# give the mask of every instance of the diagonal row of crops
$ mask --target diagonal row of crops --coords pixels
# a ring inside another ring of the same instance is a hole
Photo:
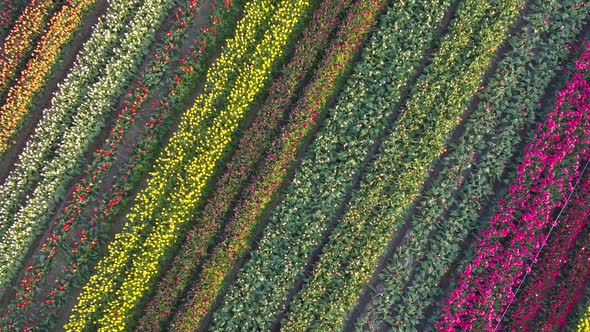
[[[155,29],[150,20],[161,20],[169,5],[166,1],[145,2],[136,12],[132,1],[121,3],[121,9],[112,12],[95,31],[90,40],[84,45],[88,53],[79,58],[76,65],[54,98],[52,108],[45,111],[45,117],[39,124],[35,133],[21,154],[16,168],[8,177],[0,189],[0,195],[5,203],[0,211],[0,224],[4,233],[0,241],[2,268],[0,274],[1,286],[13,275],[14,268],[21,262],[23,253],[28,247],[39,230],[43,218],[61,196],[65,182],[72,177],[74,168],[90,141],[104,121],[103,114],[110,109],[112,95],[118,92],[130,73],[137,64],[137,57],[142,53],[138,46],[150,41]],[[126,32],[121,31],[121,37],[127,40],[121,48],[115,48],[114,42],[117,31],[123,29],[125,21],[121,21],[126,15],[133,13],[134,17],[128,24],[137,28]],[[117,55],[112,62],[103,64],[104,68],[98,68],[102,64],[92,60],[103,52],[113,52]],[[71,122],[70,126],[64,127],[66,122]],[[90,62],[93,66],[88,65],[84,62]]]
[[[586,17],[583,7],[572,7],[569,17],[561,17],[562,10],[547,2],[531,3],[529,12],[524,18],[524,27],[543,27],[533,32],[520,33],[509,40],[510,50],[498,65],[496,71],[480,94],[478,107],[464,124],[464,131],[456,144],[450,146],[446,156],[440,162],[440,173],[431,181],[429,190],[423,193],[414,215],[410,216],[411,228],[386,264],[385,270],[379,278],[385,288],[374,297],[365,314],[357,326],[361,328],[378,328],[383,324],[397,324],[416,328],[428,306],[432,305],[438,290],[438,280],[447,273],[446,267],[456,260],[461,250],[462,239],[481,225],[480,218],[484,197],[493,195],[497,180],[510,177],[511,171],[507,169],[522,140],[522,132],[534,122],[541,105],[537,105],[555,72],[541,70],[542,66],[555,69],[568,53],[566,48],[552,48],[552,43],[564,44],[573,42]],[[561,30],[562,25],[573,27],[554,40],[544,40],[540,37],[542,33]],[[553,13],[550,25],[543,25],[547,13]],[[417,296],[408,297],[404,295],[410,290]],[[531,56],[533,50],[536,56]]]
[[[588,86],[590,13],[582,0],[116,0],[20,1],[0,0],[0,120],[0,190],[0,331],[308,331],[387,331],[459,330],[588,331],[589,233],[590,112]]]
[[[20,284],[10,302],[11,312],[5,317],[6,321],[13,321],[19,317],[25,317],[28,324],[32,317],[27,317],[29,310],[40,310],[48,315],[44,321],[33,321],[46,327],[54,325],[56,315],[65,305],[64,301],[72,291],[73,286],[84,282],[88,279],[89,269],[84,266],[95,262],[99,254],[98,249],[109,232],[117,210],[133,192],[138,177],[145,176],[150,161],[170,124],[170,114],[177,113],[192,85],[191,81],[203,74],[206,62],[205,49],[213,49],[231,22],[231,18],[238,10],[219,6],[211,12],[210,27],[192,27],[201,30],[194,38],[183,43],[193,46],[186,56],[179,54],[182,38],[192,31],[187,21],[197,16],[200,6],[199,2],[189,2],[176,9],[175,20],[150,61],[145,66],[147,72],[139,78],[144,84],[137,85],[127,95],[103,146],[96,150],[94,159],[85,168],[85,173],[79,181],[73,185],[71,194],[61,213],[55,219],[41,246],[29,262],[26,271],[19,276]],[[125,167],[118,169],[114,160],[126,163]],[[199,41],[210,44],[206,47],[200,47],[195,44]],[[51,290],[46,292],[39,292],[40,284]],[[151,100],[155,100],[152,104],[153,109],[143,106]],[[158,90],[162,83],[168,85],[164,91]],[[131,134],[138,129],[142,131],[138,137]],[[57,262],[64,259],[68,262],[61,267]],[[30,303],[25,308],[21,303]],[[174,68],[173,63],[182,64]],[[56,275],[60,278],[50,279]]]
[[[79,29],[88,13],[97,2],[93,0],[81,0],[62,7],[50,17],[46,17],[47,23],[43,33],[36,31],[30,27],[41,28],[42,18],[38,18],[39,22],[28,22],[31,18],[27,7],[23,14],[27,19],[19,20],[5,41],[3,48],[16,48],[19,52],[15,51],[3,58],[1,66],[2,84],[0,84],[0,99],[2,103],[0,110],[0,154],[4,154],[12,145],[9,140],[15,136],[24,119],[31,111],[34,105],[36,97],[50,78],[62,55],[66,46],[73,38],[74,33]],[[43,8],[31,8],[42,13],[48,14],[46,6],[51,5],[52,1],[41,1]],[[35,33],[41,35],[35,45],[23,45],[23,41],[32,42]],[[20,74],[16,75],[20,62],[24,66]],[[18,40],[18,46],[9,44],[13,38]],[[26,36],[17,29],[25,26]],[[32,49],[29,56],[25,56],[27,50]],[[30,6],[35,5],[42,6],[32,1]]]

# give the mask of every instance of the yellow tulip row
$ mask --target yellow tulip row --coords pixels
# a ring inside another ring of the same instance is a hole
[[[29,111],[35,96],[45,85],[50,76],[51,72],[61,55],[64,45],[70,41],[77,28],[83,20],[85,13],[97,0],[80,0],[72,1],[70,5],[63,6],[52,18],[46,31],[35,48],[29,61],[14,85],[9,88],[7,100],[0,110],[0,154],[4,153],[11,144],[9,140],[18,128],[23,118]]]
[[[249,14],[237,24],[235,38],[228,40],[224,51],[208,71],[203,93],[196,100],[193,108],[184,115],[180,123],[180,131],[173,136],[163,154],[156,162],[156,172],[150,173],[147,189],[137,195],[136,206],[141,207],[134,210],[138,217],[148,219],[153,217],[160,207],[156,202],[162,197],[161,192],[165,191],[170,178],[181,178],[181,163],[191,156],[194,143],[195,128],[201,128],[202,124],[211,114],[215,109],[214,103],[223,95],[231,81],[231,74],[236,72],[242,59],[256,42],[256,34],[260,25],[269,20],[271,14],[276,10],[275,5],[278,0],[267,0],[263,1],[253,1],[246,4],[244,9]]]
[[[578,332],[590,332],[590,307],[589,305],[585,314],[580,321],[578,325]]]
[[[208,72],[203,94],[197,99],[193,108],[182,117],[178,132],[172,137],[162,156],[156,161],[156,172],[149,174],[153,177],[148,180],[148,187],[137,195],[134,209],[120,233],[116,234],[114,240],[109,246],[109,252],[113,253],[102,260],[97,267],[97,271],[89,280],[85,288],[98,291],[89,291],[82,294],[67,327],[71,325],[71,330],[76,330],[85,325],[95,313],[101,310],[101,305],[108,295],[115,291],[116,287],[114,277],[124,275],[124,270],[134,251],[141,246],[140,239],[146,225],[143,221],[152,218],[155,212],[162,208],[157,201],[165,196],[168,179],[178,177],[177,172],[172,172],[181,165],[191,147],[194,140],[191,128],[187,123],[198,112],[205,113],[198,106],[206,99],[216,99],[219,94],[218,90],[222,89],[229,80],[229,75],[236,67],[227,68],[221,65],[222,59],[225,66],[231,66],[238,62],[245,54],[238,52],[237,47],[244,49],[242,45],[228,40],[227,45],[217,61]],[[237,25],[234,39],[247,39],[251,43],[255,38],[254,33],[264,20],[268,20],[269,14],[273,12],[275,0],[255,1],[246,4],[244,9],[247,14]],[[211,82],[217,83],[217,89],[213,86]],[[133,215],[139,210],[138,215]]]
[[[152,177],[147,188],[139,194],[134,207],[127,217],[129,221],[109,247],[109,255],[98,264],[97,271],[85,287],[74,310],[69,322],[65,327],[67,331],[76,331],[95,324],[93,316],[101,316],[97,323],[101,330],[116,331],[125,329],[127,320],[134,312],[137,303],[149,286],[151,280],[157,275],[159,263],[166,250],[178,239],[178,227],[191,219],[191,211],[200,198],[202,189],[224,151],[245,112],[268,78],[272,65],[283,55],[285,47],[294,30],[309,5],[309,0],[286,0],[275,6],[273,1],[265,0],[252,2],[246,7],[244,19],[240,21],[234,38],[228,42],[225,50],[209,71],[204,94],[197,98],[193,107],[183,115],[179,131],[175,134],[157,163],[156,173]],[[231,89],[224,107],[217,107],[218,99],[224,95],[232,76],[238,76]],[[256,45],[255,31],[258,24],[269,24],[262,41]],[[154,227],[142,245],[141,240],[144,229],[153,220]],[[168,181],[177,181],[173,193],[167,193]],[[201,131],[195,130],[209,119],[209,127]],[[133,262],[129,272],[124,272],[129,258]],[[238,60],[247,55],[246,65],[241,66]],[[120,289],[114,282],[124,279]],[[190,158],[189,152],[195,157],[188,161],[184,159]],[[247,52],[255,45],[254,52]],[[103,308],[104,301],[111,301]]]

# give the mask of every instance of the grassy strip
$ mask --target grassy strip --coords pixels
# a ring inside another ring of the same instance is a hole
[[[359,1],[348,11],[346,24],[342,27],[310,84],[290,117],[289,123],[278,139],[273,142],[273,148],[266,156],[266,161],[244,195],[244,199],[238,202],[233,215],[224,232],[224,241],[216,247],[210,260],[205,263],[196,285],[191,290],[184,305],[176,316],[173,325],[174,330],[182,330],[193,324],[199,324],[223,289],[225,278],[239,259],[243,256],[249,246],[249,242],[258,221],[271,200],[275,191],[280,187],[284,180],[289,166],[294,159],[302,141],[311,133],[317,118],[323,117],[327,100],[333,94],[365,36],[371,28],[382,5],[379,1]],[[255,327],[246,325],[249,329]]]
[[[349,309],[357,299],[363,286],[367,281],[389,239],[401,226],[400,217],[419,192],[426,172],[433,160],[444,151],[446,139],[455,126],[472,96],[480,89],[481,79],[495,52],[522,6],[523,1],[507,1],[484,3],[480,1],[464,1],[458,10],[457,16],[450,26],[449,35],[444,38],[439,51],[419,81],[391,134],[384,140],[381,153],[372,166],[360,188],[353,196],[348,210],[332,233],[314,272],[301,292],[297,295],[284,328],[288,330],[319,329],[340,329]]]
[[[203,256],[223,224],[224,216],[229,213],[233,202],[237,199],[241,189],[256,170],[255,166],[259,159],[270,146],[285,112],[290,106],[298,88],[314,68],[314,64],[328,45],[330,35],[337,27],[338,16],[350,4],[351,0],[327,0],[322,3],[304,30],[301,38],[298,42],[292,59],[281,71],[281,75],[272,83],[268,98],[256,113],[256,117],[251,126],[242,136],[237,149],[226,166],[225,172],[215,186],[215,192],[212,198],[208,200],[196,224],[199,227],[188,232],[182,246],[170,267],[156,287],[156,293],[151,299],[137,327],[137,331],[151,331],[160,329],[170,318],[183,292],[194,278],[195,270],[202,262]]]
[[[442,161],[440,174],[422,196],[415,215],[411,217],[410,230],[387,263],[383,274],[378,277],[384,286],[383,290],[374,295],[364,314],[355,326],[359,329],[366,330],[372,329],[379,330],[385,326],[397,329],[416,329],[418,323],[438,292],[438,282],[447,272],[448,268],[460,253],[462,240],[479,225],[479,212],[484,198],[492,193],[496,182],[505,174],[506,160],[510,160],[522,140],[520,134],[523,128],[534,121],[534,116],[539,110],[538,101],[556,72],[546,68],[557,68],[567,55],[569,50],[553,45],[562,45],[573,41],[587,15],[583,7],[575,5],[573,1],[566,8],[559,8],[543,1],[532,3],[529,16],[524,17],[526,27],[540,27],[533,33],[521,32],[511,38],[509,44],[511,49],[499,64],[496,72],[480,96],[480,104],[467,121],[464,132],[456,145],[449,147],[449,151]],[[562,25],[574,28],[563,32]],[[539,37],[546,34],[552,37],[545,39]],[[568,18],[561,14],[568,11]],[[549,16],[550,25],[545,23]],[[534,49],[534,57],[530,56]]]
[[[58,62],[66,45],[72,40],[73,36],[83,22],[96,0],[77,0],[68,5],[62,6],[51,19],[48,26],[32,53],[31,57],[15,82],[8,88],[6,100],[0,109],[0,156],[13,144],[10,140],[15,134],[23,123],[23,119],[28,115],[33,105],[34,99],[45,86]]]
[[[271,66],[282,56],[285,46],[308,5],[307,1],[281,2],[269,20],[269,27],[262,40],[248,58],[248,63],[240,69],[235,61],[226,61],[227,55],[222,54],[207,76],[213,90],[197,98],[194,106],[183,117],[180,129],[171,140],[158,164],[165,167],[155,173],[150,182],[169,170],[183,168],[187,181],[181,176],[173,178],[177,183],[176,193],[181,195],[175,203],[165,206],[153,228],[143,243],[139,252],[134,252],[133,264],[124,273],[124,278],[120,287],[116,288],[109,279],[107,289],[98,285],[104,283],[105,276],[125,262],[122,256],[137,243],[135,228],[141,228],[149,215],[144,212],[143,199],[158,200],[167,193],[160,192],[149,186],[137,196],[136,205],[128,216],[131,232],[120,232],[111,244],[109,256],[101,262],[81,295],[65,330],[77,330],[95,326],[102,330],[120,329],[125,327],[137,304],[147,290],[151,279],[157,275],[159,263],[169,247],[174,244],[192,206],[198,202],[204,185],[229,142],[240,120],[270,74]],[[227,97],[226,109],[218,111],[214,104],[221,91],[227,89],[224,82],[234,69],[238,73],[236,82]],[[229,42],[225,53],[242,53],[253,40],[237,33]],[[246,11],[243,21],[246,26],[256,17],[270,10],[269,3],[257,2],[258,9]],[[182,163],[184,158],[182,154],[169,159],[170,153],[182,151],[190,143],[194,144],[195,156],[188,165]],[[203,136],[193,132],[194,126],[204,120],[208,113],[217,113]],[[97,311],[102,309],[94,304],[103,298],[111,299],[102,313]]]
[[[282,305],[294,282],[301,274],[313,249],[317,245],[350,184],[350,179],[359,168],[372,143],[380,138],[384,125],[394,114],[391,105],[398,102],[405,85],[415,73],[421,58],[434,37],[434,32],[451,4],[450,0],[427,4],[414,2],[396,3],[390,6],[381,17],[381,23],[362,54],[360,62],[355,66],[335,107],[325,111],[328,116],[310,147],[293,182],[286,190],[286,196],[271,216],[258,248],[240,272],[237,281],[230,289],[213,317],[212,330],[238,330],[242,328],[268,330],[283,309]],[[321,216],[323,222],[309,223],[312,218]],[[414,33],[410,33],[409,26],[415,27]],[[397,68],[394,75],[387,70]]]
[[[193,1],[178,10],[174,25],[163,42],[163,48],[155,52],[153,62],[146,67],[151,72],[140,78],[141,82],[123,103],[127,106],[120,110],[111,134],[100,149],[95,152],[95,159],[87,167],[85,176],[75,186],[70,199],[64,207],[64,211],[43,243],[33,262],[27,269],[16,291],[17,295],[9,304],[10,311],[0,319],[0,323],[23,325],[37,323],[40,330],[51,330],[64,307],[69,294],[90,278],[90,268],[102,255],[97,249],[110,239],[110,222],[117,218],[120,211],[125,208],[140,180],[146,176],[152,162],[156,157],[162,142],[178,114],[190,102],[187,98],[204,77],[210,56],[233,30],[235,19],[242,5],[242,1],[234,2],[219,0],[209,4],[215,8],[208,20],[210,25],[194,36],[193,47],[184,58],[173,55],[188,30],[185,22],[190,22],[200,3]],[[159,90],[162,83],[165,87],[159,92],[160,98],[154,105],[153,119],[146,122],[141,134],[128,150],[132,158],[113,175],[106,175],[117,164],[112,162],[113,158],[124,152],[123,135],[135,121],[138,110],[149,96]],[[178,70],[171,72],[166,69],[171,63],[177,61],[183,65]],[[56,267],[55,255],[66,256],[66,263]],[[26,308],[42,314],[34,317],[18,303],[27,303]],[[100,183],[115,179],[112,186],[105,187]],[[88,204],[94,205],[91,216],[87,215]]]

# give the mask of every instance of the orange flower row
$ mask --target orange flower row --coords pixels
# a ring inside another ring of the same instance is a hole
[[[51,72],[61,55],[64,45],[69,42],[76,29],[80,24],[87,9],[94,4],[97,0],[78,0],[64,6],[52,17],[47,31],[39,42],[30,59],[18,80],[9,90],[6,102],[0,109],[0,154],[4,153],[11,144],[9,140],[21,124],[23,117],[27,115],[36,95],[45,85],[50,76]]]
[[[27,56],[34,46],[36,37],[42,33],[46,26],[55,5],[55,0],[33,0],[25,9],[16,22],[2,46],[2,53],[0,56],[0,91],[4,91],[14,79],[14,77],[20,64]]]

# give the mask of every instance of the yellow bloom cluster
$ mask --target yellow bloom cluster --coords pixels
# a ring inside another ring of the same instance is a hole
[[[8,91],[8,96],[5,104],[1,106],[0,127],[0,154],[4,153],[10,145],[9,140],[18,128],[23,117],[28,113],[34,97],[44,86],[62,52],[64,45],[70,41],[73,34],[82,21],[85,11],[97,1],[95,0],[72,1],[71,5],[64,6],[52,17],[47,30],[40,40],[32,54],[31,58],[15,84]]]
[[[578,332],[590,332],[590,307],[589,305],[585,314],[580,321],[578,325]]]
[[[151,279],[157,274],[160,260],[168,248],[178,237],[177,228],[191,219],[191,211],[200,198],[203,187],[223,153],[245,112],[268,78],[271,66],[283,55],[285,47],[297,24],[309,5],[309,0],[283,0],[275,7],[276,0],[251,1],[246,7],[244,17],[238,24],[234,38],[228,41],[226,48],[208,73],[204,94],[197,98],[193,107],[184,114],[178,132],[174,135],[157,163],[156,171],[148,182],[147,188],[138,194],[134,207],[127,216],[128,222],[109,247],[109,255],[102,260],[80,296],[69,322],[65,327],[66,331],[79,331],[92,324],[93,316],[99,316],[98,325],[103,331],[117,331],[125,329],[126,320],[132,315],[136,304],[148,287]],[[257,42],[256,32],[261,24],[269,25],[261,41]],[[141,234],[149,223],[155,225],[143,243]],[[229,90],[223,107],[217,106],[219,99]],[[115,280],[124,280],[120,289],[115,284]],[[210,126],[198,131],[207,120]],[[129,272],[125,272],[128,261],[132,262]],[[103,303],[110,300],[104,310]],[[231,84],[232,77],[237,77],[235,82]],[[242,57],[246,63],[240,66]]]

